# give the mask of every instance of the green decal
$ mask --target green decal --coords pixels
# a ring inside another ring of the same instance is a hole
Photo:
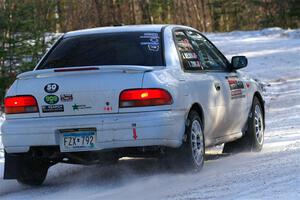
[[[74,111],[77,110],[87,109],[91,109],[92,107],[91,106],[83,105],[74,104],[72,107]]]
[[[72,106],[73,110],[78,110],[78,106],[79,105],[75,104]]]
[[[59,97],[55,95],[48,95],[44,97],[44,101],[48,104],[55,104],[59,101]]]

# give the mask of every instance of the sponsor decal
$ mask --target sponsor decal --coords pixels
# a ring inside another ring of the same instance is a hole
[[[247,89],[248,87],[249,89],[251,85],[248,81],[246,84]]]
[[[48,104],[54,104],[58,103],[59,99],[59,97],[55,95],[48,95],[44,97],[44,102]]]
[[[229,78],[228,81],[229,85],[231,90],[240,89],[244,89],[244,85],[242,81],[237,79],[238,78]]]
[[[42,111],[43,113],[56,112],[64,112],[64,106],[62,105],[44,105],[46,106],[42,106]]]
[[[134,122],[132,125],[133,137],[133,139],[136,140],[138,138],[136,129],[136,125]]]
[[[87,109],[93,108],[91,106],[83,105],[74,104],[72,107],[74,111],[78,110]]]
[[[159,41],[159,37],[158,33],[144,33],[140,38],[142,41],[139,43],[143,46],[147,46],[149,51],[159,51],[160,46]]]
[[[159,46],[157,45],[148,45],[149,52],[150,51],[159,51]]]
[[[112,111],[112,105],[111,107],[109,102],[106,102],[106,106],[104,106],[103,110],[106,111]]]
[[[63,102],[72,102],[73,100],[73,95],[71,94],[61,94],[60,96],[60,100]]]
[[[190,52],[184,52],[186,53],[182,53],[183,60],[184,59],[197,59],[197,57],[196,53]]]
[[[189,41],[186,37],[185,33],[181,32],[175,32],[177,43],[178,48],[180,52],[185,51],[193,51],[193,48]]]
[[[246,96],[244,95],[243,94],[243,93],[241,89],[237,89],[239,90],[235,90],[231,91],[231,95],[232,99],[243,98]]]
[[[243,89],[245,88],[243,83],[242,81],[237,78],[239,77],[233,76],[231,77],[226,78],[228,79],[228,83],[231,91],[231,99],[243,98],[246,96],[243,93]]]
[[[50,93],[54,93],[58,91],[59,87],[56,83],[51,83],[47,84],[44,88],[45,92]]]
[[[190,67],[193,68],[200,68],[198,67],[202,68],[201,63],[198,61],[188,61]]]
[[[106,106],[102,109],[105,111],[112,111],[112,107],[110,106]]]
[[[158,33],[145,33],[141,36],[139,37],[143,39],[144,38],[148,39],[146,38],[155,39],[159,39],[159,37]]]

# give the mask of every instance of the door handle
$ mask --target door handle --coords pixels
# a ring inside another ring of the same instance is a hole
[[[221,87],[219,82],[215,82],[214,85],[216,90],[218,91],[222,88]]]

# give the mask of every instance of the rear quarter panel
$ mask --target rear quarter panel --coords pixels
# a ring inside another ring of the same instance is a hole
[[[18,91],[18,89],[20,86],[19,80],[15,80],[13,84],[11,86],[7,92],[5,97],[9,97],[21,95],[33,95],[29,92],[20,94]],[[8,119],[25,118],[35,118],[40,116],[39,113],[23,113],[22,115],[18,114],[13,114],[5,115],[5,118]],[[34,87],[33,88],[34,90]]]

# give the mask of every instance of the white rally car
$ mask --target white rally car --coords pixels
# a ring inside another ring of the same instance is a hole
[[[109,160],[116,161],[123,156],[140,156],[159,155],[180,168],[190,167],[194,169],[201,169],[204,161],[205,147],[225,143],[223,151],[227,153],[242,151],[261,151],[264,139],[264,102],[260,85],[237,70],[247,66],[247,59],[243,56],[234,56],[230,63],[219,50],[204,36],[193,28],[176,25],[141,25],[97,28],[65,33],[46,54],[32,71],[20,74],[7,93],[5,100],[6,119],[1,127],[3,144],[5,149],[5,166],[4,179],[16,179],[22,184],[38,185],[43,183],[49,167],[59,162],[85,164],[91,164]]]

